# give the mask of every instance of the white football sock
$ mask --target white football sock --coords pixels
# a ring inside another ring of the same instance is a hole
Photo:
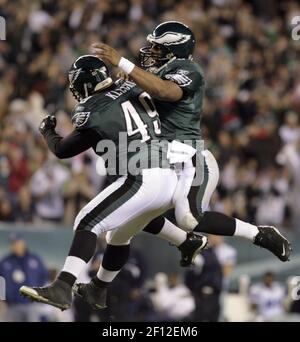
[[[101,263],[101,265],[97,273],[97,278],[102,281],[107,282],[112,282],[116,276],[117,276],[120,271],[121,270],[115,271],[110,271],[105,269]]]
[[[174,246],[178,246],[180,245],[186,240],[187,236],[186,232],[179,228],[167,219],[165,217],[165,222],[163,227],[161,231],[155,236],[158,236],[166,240],[172,244],[176,245]]]
[[[85,261],[77,257],[73,256],[68,256],[66,259],[62,272],[67,272],[73,275],[77,278],[86,266],[87,264]]]
[[[253,241],[255,237],[258,233],[259,232],[257,226],[251,224],[240,220],[239,219],[235,219],[236,223],[236,227],[235,231],[234,236],[241,237],[243,237],[252,241]]]

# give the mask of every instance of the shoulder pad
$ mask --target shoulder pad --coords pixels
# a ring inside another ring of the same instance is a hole
[[[90,111],[86,112],[75,112],[75,113],[72,118],[72,122],[75,128],[79,128],[84,126],[88,121],[91,113]]]

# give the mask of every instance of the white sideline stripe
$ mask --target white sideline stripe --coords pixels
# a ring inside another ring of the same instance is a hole
[[[283,262],[272,259],[266,260],[258,260],[247,263],[239,264],[241,265],[236,266],[234,271],[229,279],[231,280],[236,280],[242,275],[246,274],[250,276],[256,276],[263,275],[266,270],[273,270],[277,273],[284,271],[292,270],[298,267],[299,269],[300,261],[300,254],[291,255],[291,261]]]

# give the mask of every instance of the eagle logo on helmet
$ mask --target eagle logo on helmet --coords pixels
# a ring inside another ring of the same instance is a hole
[[[191,35],[168,31],[158,37],[156,37],[150,34],[147,38],[148,41],[151,42],[158,44],[165,45],[165,46],[181,44],[186,42],[191,39]]]

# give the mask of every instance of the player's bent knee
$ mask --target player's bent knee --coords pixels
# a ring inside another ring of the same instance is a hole
[[[198,224],[198,222],[190,210],[190,207],[187,198],[186,198],[180,202],[177,203],[175,207],[175,216],[177,224],[184,230],[187,231],[192,231]]]
[[[130,244],[131,240],[131,236],[129,239],[122,236],[123,235],[116,234],[116,232],[112,231],[108,231],[106,235],[106,240],[107,244],[113,245],[115,246],[119,246],[126,245]]]
[[[176,220],[178,225],[184,230],[188,232],[193,230],[198,224],[198,222],[192,214],[191,212],[187,212],[183,215],[176,215]],[[176,214],[176,211],[175,212]]]

